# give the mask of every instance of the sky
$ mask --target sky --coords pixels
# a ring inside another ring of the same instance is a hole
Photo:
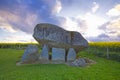
[[[34,38],[32,37],[34,28],[37,24],[44,23],[48,23],[57,25],[61,27],[66,30],[72,31],[76,31],[81,33],[85,39],[86,39],[90,42],[107,41],[105,42],[112,41],[120,41],[120,0],[0,0],[0,42],[35,42]]]

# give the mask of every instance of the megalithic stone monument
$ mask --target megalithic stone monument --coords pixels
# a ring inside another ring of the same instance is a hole
[[[76,52],[82,51],[84,49],[88,46],[88,44],[87,40],[83,38],[83,37],[79,32],[71,31],[67,31],[56,25],[45,23],[40,23],[42,24],[37,24],[35,28],[34,27],[34,32],[33,37],[37,40],[39,44],[44,45],[48,46],[47,47],[47,48],[45,46],[43,46],[42,55],[46,55],[44,56],[43,57],[44,59],[48,59],[48,56],[45,54],[48,52],[43,50],[45,50],[48,48],[51,49],[52,49],[52,57],[51,55],[52,59],[50,60],[59,61],[57,60],[61,60],[65,61],[63,60],[73,61],[76,57]],[[66,53],[67,52],[69,53]],[[67,58],[69,59],[66,59]]]

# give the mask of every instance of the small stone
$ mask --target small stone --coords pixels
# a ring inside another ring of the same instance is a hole
[[[22,65],[22,62],[17,62],[16,65],[18,66]]]
[[[52,61],[65,61],[65,49],[59,48],[52,48]]]
[[[68,51],[67,58],[67,62],[72,61],[74,61],[76,58],[76,53],[74,49],[72,48],[71,47]]]
[[[37,60],[39,56],[37,55],[39,55],[38,52],[38,47],[34,45],[28,45],[28,46],[25,51],[22,57],[22,58],[21,62],[24,63],[29,63],[33,62]]]
[[[84,58],[81,58],[77,59],[70,64],[72,66],[81,67],[86,65],[86,62]]]
[[[40,57],[44,60],[49,60],[49,50],[48,45],[44,44],[42,49],[41,56]]]

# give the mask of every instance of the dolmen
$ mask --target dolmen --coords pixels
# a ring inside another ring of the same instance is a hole
[[[39,56],[38,54],[38,48],[35,47],[37,46],[27,46],[30,47],[26,49],[22,57],[22,61],[25,62],[29,62],[31,59],[32,61],[39,60],[37,61],[42,60],[54,62],[71,62],[75,60],[76,58],[76,54],[81,51],[88,47],[88,43],[86,39],[84,39],[84,38],[79,32],[71,31],[64,30],[64,29],[56,25],[51,24],[47,23],[40,23],[42,24],[37,24],[35,28],[34,27],[34,31],[33,36],[36,41],[42,46],[42,51],[41,51]],[[33,51],[30,50],[34,49],[33,50]],[[30,56],[33,55],[33,57]],[[32,49],[29,48],[31,47]]]

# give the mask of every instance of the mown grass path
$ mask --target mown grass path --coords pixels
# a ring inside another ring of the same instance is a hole
[[[20,56],[23,54],[23,50],[7,49],[0,49],[0,80],[120,80],[120,62],[118,62],[101,58],[95,56],[91,54],[86,53],[85,51],[78,54],[83,57],[87,57],[92,59],[96,61],[98,63],[89,66],[83,67],[71,67],[64,64],[34,64],[28,65],[16,66],[16,61],[20,60]]]

